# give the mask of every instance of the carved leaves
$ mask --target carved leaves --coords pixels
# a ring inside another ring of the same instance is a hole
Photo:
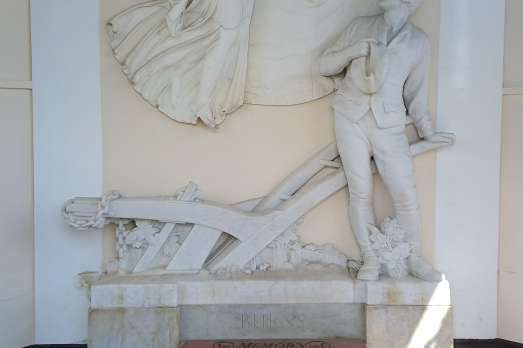
[[[387,274],[392,277],[399,277],[406,276],[408,272],[408,268],[403,260],[410,255],[410,248],[408,243],[403,242],[405,231],[401,229],[396,220],[388,217],[381,223],[381,231],[376,227],[369,224],[368,228],[371,233],[369,238],[372,243],[372,248],[377,252],[380,263],[386,267],[382,267],[382,272]]]
[[[125,241],[127,245],[131,245],[135,248],[141,248],[142,244],[146,242],[151,245],[153,245],[156,243],[154,235],[159,232],[158,228],[152,226],[150,220],[135,220],[136,226],[133,230],[125,234]]]
[[[171,235],[168,239],[165,244],[163,250],[164,255],[174,256],[175,252],[182,246],[178,243],[180,238],[175,235]]]

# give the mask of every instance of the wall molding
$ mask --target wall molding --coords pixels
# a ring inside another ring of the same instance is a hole
[[[103,194],[103,161],[100,62],[100,33],[99,0],[31,0],[31,23],[33,102],[34,202],[35,344],[69,344],[85,341],[87,337],[89,298],[75,287],[75,276],[86,271],[99,271],[102,263],[102,232],[98,230],[79,232],[66,226],[60,213],[61,205],[74,196],[95,197]],[[75,28],[70,31],[63,28]]]
[[[454,308],[454,333],[456,338],[491,339],[497,338],[499,214],[500,195],[501,135],[503,92],[505,13],[505,0],[441,0],[441,12],[437,120],[438,131],[455,132],[457,140],[454,146],[437,150],[434,256],[435,266],[445,274],[451,285],[451,297]]]
[[[523,95],[523,87],[504,87],[503,90],[503,94],[504,96],[509,95]]]
[[[33,87],[33,85],[32,81],[24,81],[10,80],[6,80],[0,79],[0,89],[30,89],[30,91]]]

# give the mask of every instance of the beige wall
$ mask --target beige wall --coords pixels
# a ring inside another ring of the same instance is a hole
[[[0,348],[13,348],[26,346],[34,343],[33,228],[32,151],[32,123],[31,90],[0,89],[0,237],[2,241],[2,250],[0,254]],[[29,0],[0,0],[0,80],[31,80],[30,60],[29,7]]]
[[[523,211],[523,138],[521,134],[523,127],[523,95],[504,96],[502,135],[501,195],[500,210],[500,234],[498,322],[498,336],[505,339],[523,343],[523,299],[521,295],[523,287],[523,231],[521,227],[521,219]],[[523,23],[521,19],[523,15],[523,0],[507,0],[506,7],[505,72],[504,87],[523,87]]]
[[[113,55],[105,29],[105,24],[110,18],[142,0],[101,0],[102,48],[102,89],[104,157],[104,190],[119,189],[129,196],[168,194],[194,180],[203,191],[206,199],[226,203],[233,203],[267,194],[299,165],[334,139],[332,109],[329,105],[332,95],[316,101],[296,106],[280,107],[246,105],[228,117],[218,130],[211,130],[201,124],[195,126],[177,123],[161,113],[134,91]],[[297,230],[303,242],[327,243],[332,242],[352,259],[359,259],[359,250],[350,228],[348,217],[348,193],[344,189],[306,214],[305,223]],[[424,218],[423,233],[423,253],[429,260],[433,260],[435,179],[435,151],[415,157],[417,183]],[[431,104],[435,115],[437,80],[437,65],[439,33],[439,0],[426,0],[412,20],[429,33],[433,46]],[[379,220],[393,213],[392,205],[381,179],[376,175],[376,213]],[[104,235],[104,263],[116,256],[114,229],[106,228]]]
[[[17,80],[26,81],[31,80],[30,23],[29,10],[29,0],[0,0],[0,80]]]

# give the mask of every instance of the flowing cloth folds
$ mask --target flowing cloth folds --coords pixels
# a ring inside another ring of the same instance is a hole
[[[377,0],[256,0],[253,15],[250,32],[250,42],[245,99],[245,103],[271,105],[289,105],[302,103],[317,99],[333,92],[336,86],[331,78],[322,76],[319,72],[319,63],[322,56],[347,29],[350,24],[356,17],[381,13]]]
[[[213,126],[222,122],[227,114],[231,113],[243,104],[245,84],[250,23],[254,0],[175,0],[150,2],[132,7],[110,20],[107,26],[116,59],[123,65],[123,70],[138,92],[153,105],[158,107],[162,112],[177,121],[196,124],[199,117],[207,124]]]

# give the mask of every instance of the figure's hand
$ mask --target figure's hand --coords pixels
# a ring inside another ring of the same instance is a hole
[[[373,38],[368,37],[360,39],[358,42],[347,48],[349,49],[351,61],[362,57],[368,57],[370,54],[370,43],[378,44],[378,41]]]
[[[455,141],[455,135],[451,133],[437,132],[436,132],[426,136],[423,138],[430,142],[435,143],[454,143]]]

